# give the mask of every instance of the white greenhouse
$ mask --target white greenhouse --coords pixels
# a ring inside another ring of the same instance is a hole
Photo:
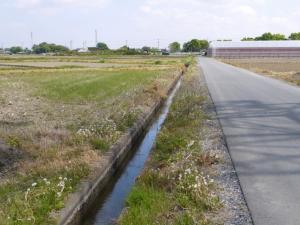
[[[241,41],[237,42],[229,41],[215,41],[211,42],[208,51],[208,56],[212,57],[229,58],[236,58],[259,57],[300,57],[300,41],[295,41],[287,40],[285,41]]]

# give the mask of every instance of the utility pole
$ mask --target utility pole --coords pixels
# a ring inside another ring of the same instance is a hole
[[[157,39],[157,48],[160,49],[160,39]]]
[[[98,41],[98,32],[99,31],[95,30],[95,47],[97,47]]]
[[[73,41],[71,39],[70,44],[70,50],[74,49],[73,48]]]
[[[32,49],[34,44],[33,39],[33,32],[30,33],[31,43],[31,47]]]

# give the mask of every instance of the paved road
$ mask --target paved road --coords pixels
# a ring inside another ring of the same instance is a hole
[[[300,88],[292,86],[280,81],[258,75],[254,73],[206,58],[200,58],[199,62],[206,77],[209,89],[216,106],[234,164],[238,174],[245,197],[256,225],[300,225]]]

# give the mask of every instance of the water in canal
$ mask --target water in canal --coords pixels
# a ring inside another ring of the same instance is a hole
[[[140,144],[137,148],[134,155],[129,159],[127,165],[124,165],[122,169],[121,167],[110,183],[105,189],[99,200],[98,204],[91,213],[86,220],[84,224],[89,225],[108,225],[113,223],[120,215],[124,207],[126,198],[130,192],[134,184],[136,179],[141,172],[152,148],[156,138],[166,118],[169,111],[170,106],[177,91],[181,83],[181,79],[179,81],[169,96],[156,120],[155,119],[145,136],[142,140]]]

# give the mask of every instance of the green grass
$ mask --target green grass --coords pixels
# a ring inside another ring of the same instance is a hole
[[[67,195],[73,191],[82,178],[87,176],[88,172],[88,166],[86,165],[80,164],[68,170],[59,171],[53,174],[31,174],[28,176],[23,176],[19,177],[16,180],[0,186],[0,225],[27,225],[40,224],[51,225],[57,224],[56,219],[50,216],[48,212],[61,209],[64,205],[64,200]]]
[[[150,187],[143,186],[139,186],[134,188],[129,197],[127,203],[128,206],[130,206],[129,212],[126,217],[123,217],[122,224],[133,224],[133,220],[137,222],[136,224],[154,224],[156,220],[159,221],[159,214],[162,212],[167,211],[172,207],[172,202],[164,191],[160,191]],[[163,223],[158,223],[161,224]]]
[[[156,146],[152,153],[147,166],[142,174],[137,181],[127,200],[127,208],[120,217],[118,224],[123,225],[144,225],[165,224],[186,225],[197,224],[202,225],[213,224],[206,215],[208,213],[213,213],[221,207],[220,199],[213,193],[216,189],[214,182],[209,176],[206,165],[210,165],[215,162],[214,158],[206,155],[201,148],[201,139],[200,132],[203,128],[201,123],[209,117],[200,109],[206,100],[201,94],[197,72],[194,66],[189,73],[185,76],[181,87],[176,95],[171,107],[170,112],[162,130],[158,136]]]
[[[72,71],[66,72],[62,71],[52,72],[44,72],[28,74],[24,74],[23,76],[17,76],[14,78],[25,82],[30,86],[35,89],[34,95],[44,97],[52,100],[69,102],[92,101],[101,101],[114,96],[117,96],[127,91],[133,87],[137,87],[140,85],[144,84],[157,77],[160,71],[140,71],[132,70],[118,71],[88,70],[86,71]]]

